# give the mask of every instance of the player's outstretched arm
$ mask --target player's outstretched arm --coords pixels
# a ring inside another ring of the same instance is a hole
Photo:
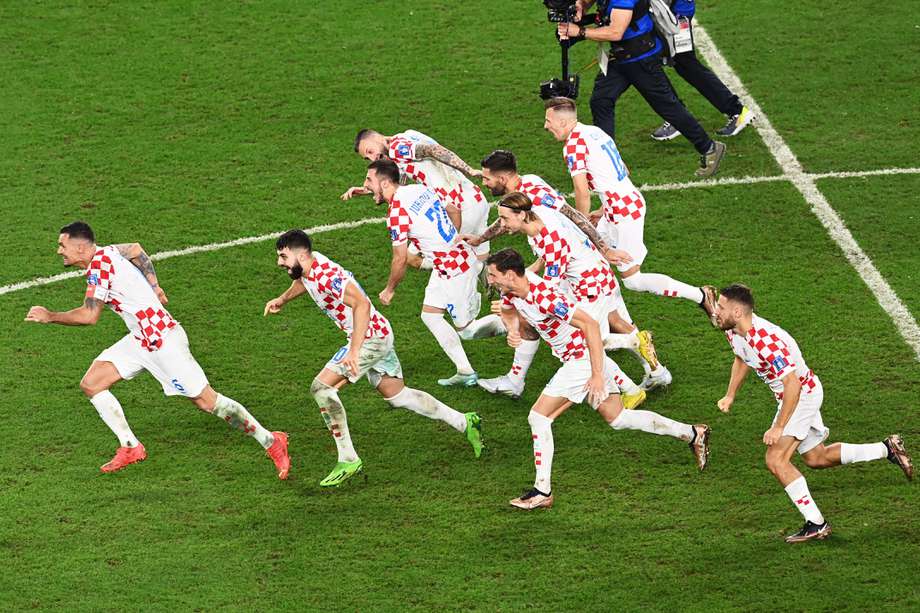
[[[82,325],[94,325],[98,320],[102,311],[103,303],[92,297],[86,297],[82,306],[65,312],[53,312],[42,306],[35,306],[31,307],[24,321],[39,323],[52,323],[75,326]]]
[[[358,287],[355,283],[347,283],[343,297],[343,303],[352,309],[353,327],[349,349],[342,362],[354,375],[358,375],[358,361],[360,350],[364,342],[369,324],[371,308],[371,301]]]
[[[559,207],[559,211],[570,220],[585,234],[598,250],[607,260],[615,265],[630,263],[634,259],[625,251],[608,246],[598,233],[595,227],[588,218],[578,210],[566,203]]]
[[[586,386],[589,402],[594,408],[605,401],[609,395],[604,380],[603,373],[604,369],[603,362],[605,355],[598,322],[583,310],[576,308],[570,322],[575,327],[581,330],[585,337],[588,347],[592,374]]]
[[[381,301],[385,305],[389,305],[395,293],[397,287],[404,277],[406,269],[408,256],[408,250],[407,243],[402,243],[397,245],[393,245],[391,267],[390,273],[386,287],[380,292],[379,297]]]
[[[478,246],[484,242],[490,241],[498,236],[506,233],[504,229],[502,228],[500,220],[495,220],[480,236],[468,235],[461,235],[460,239],[465,241],[472,246]]]
[[[415,154],[418,159],[426,158],[434,160],[455,168],[466,176],[471,179],[480,178],[482,174],[481,170],[474,169],[466,163],[456,154],[450,150],[440,145],[430,144],[419,144],[415,146]]]
[[[278,313],[286,303],[301,295],[307,291],[305,287],[301,281],[298,279],[293,281],[290,287],[278,297],[267,302],[262,316]]]
[[[730,379],[727,391],[724,397],[718,401],[717,405],[720,411],[728,414],[734,401],[736,394],[743,384],[750,369],[741,358],[736,355],[732,366]]]
[[[340,196],[341,200],[346,201],[351,199],[357,196],[370,195],[371,191],[366,188],[362,186],[355,186],[350,188]]]
[[[575,201],[575,209],[585,216],[589,215],[591,205],[590,190],[587,179],[586,174],[581,173],[572,176]]]
[[[128,243],[115,245],[120,254],[131,262],[137,268],[141,271],[156,294],[161,303],[165,305],[169,302],[165,293],[159,285],[157,277],[151,260],[139,243]]]

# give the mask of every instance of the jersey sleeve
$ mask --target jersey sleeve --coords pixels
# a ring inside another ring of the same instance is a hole
[[[775,334],[762,329],[755,331],[755,337],[752,341],[753,346],[757,351],[760,358],[767,365],[772,376],[777,379],[781,379],[794,371],[796,366],[785,342]]]
[[[501,295],[501,308],[504,310],[510,310],[515,308],[510,293],[506,293]]]
[[[404,163],[416,160],[416,146],[414,142],[404,137],[396,136],[390,140],[388,148],[388,157],[397,163]]]
[[[548,285],[544,282],[539,284],[533,291],[533,300],[534,304],[541,313],[554,317],[568,323],[572,321],[576,307],[574,303],[568,298]]]
[[[551,282],[556,282],[561,278],[563,271],[567,268],[571,251],[570,245],[559,235],[558,231],[553,231],[544,238],[543,245],[543,255],[544,265],[543,278]]]
[[[586,141],[579,136],[568,141],[564,151],[564,155],[567,167],[571,176],[583,174],[587,173],[587,163],[588,147]]]
[[[92,298],[107,303],[109,302],[109,293],[111,289],[111,283],[115,272],[111,259],[101,250],[96,253],[91,261],[86,273],[87,287],[85,297]]]
[[[408,213],[395,197],[389,209],[387,222],[391,241],[393,246],[401,245],[407,242],[409,237],[409,231],[411,224],[411,219]]]

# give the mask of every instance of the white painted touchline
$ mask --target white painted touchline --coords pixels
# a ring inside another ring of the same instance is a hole
[[[740,79],[719,51],[702,26],[697,25],[695,29],[695,42],[712,69],[733,92],[743,98],[755,115],[754,126],[786,176],[802,194],[814,213],[874,295],[879,303],[892,319],[897,329],[914,352],[916,360],[920,361],[920,328],[912,315],[855,240],[840,217],[817,187],[815,176],[805,173],[799,161],[756,102],[747,91]]]

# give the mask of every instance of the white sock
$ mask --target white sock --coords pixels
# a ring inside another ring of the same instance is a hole
[[[459,336],[455,328],[445,320],[443,314],[423,312],[421,316],[422,321],[431,332],[444,352],[454,364],[458,374],[471,374],[473,370],[464,350]]]
[[[491,314],[473,321],[469,325],[459,332],[460,338],[466,340],[479,339],[502,335],[507,333],[499,315]]]
[[[531,427],[536,475],[534,487],[545,494],[551,494],[551,470],[554,451],[554,445],[552,431],[552,419],[531,411],[528,416],[528,421]]]
[[[527,373],[539,348],[540,340],[522,340],[519,346],[515,348],[513,361],[511,369],[507,375],[512,382],[523,384]]]
[[[676,280],[666,275],[655,273],[646,273],[638,272],[630,276],[622,279],[624,285],[631,290],[648,292],[663,296],[684,298],[698,304],[703,301],[703,294],[701,289]]]
[[[871,461],[886,458],[888,454],[888,447],[882,442],[877,443],[865,444],[857,444],[841,443],[840,455],[841,459],[841,464],[850,464],[850,463]]]
[[[89,399],[99,415],[104,422],[117,437],[121,447],[136,447],[139,443],[127,422],[122,408],[116,397],[109,390],[105,390],[98,393]]]
[[[615,362],[613,362],[614,368],[614,381],[620,390],[628,394],[633,394],[638,392],[639,388],[635,382],[624,372],[620,368]]]
[[[310,390],[320,410],[324,423],[332,435],[337,448],[338,462],[353,462],[358,460],[358,456],[355,450],[350,436],[345,409],[338,396],[336,389],[321,382],[315,378]]]
[[[676,421],[648,410],[622,410],[618,417],[609,425],[616,430],[628,429],[633,430],[639,430],[649,433],[668,436],[689,442],[693,437],[694,430],[693,426]]]
[[[259,424],[257,420],[239,403],[218,393],[213,414],[229,423],[233,427],[239,429],[256,439],[262,447],[266,449],[274,443],[274,436]]]
[[[421,415],[444,422],[460,432],[465,432],[467,424],[465,415],[444,404],[426,392],[408,387],[404,387],[402,391],[394,397],[385,399],[392,407],[405,408]]]
[[[796,507],[806,520],[819,525],[824,523],[824,518],[811,496],[806,482],[803,475],[786,486],[785,490]]]
[[[638,349],[638,337],[635,330],[632,332],[623,334],[619,333],[612,333],[606,336],[603,341],[604,350],[610,351],[622,349]]]

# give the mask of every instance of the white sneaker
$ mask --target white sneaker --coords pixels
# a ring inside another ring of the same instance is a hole
[[[479,379],[477,383],[480,387],[489,392],[495,394],[501,394],[516,399],[520,398],[524,390],[524,386],[523,382],[519,384],[515,384],[506,374],[499,377],[488,379]]]
[[[648,391],[657,387],[664,387],[670,385],[672,381],[672,376],[668,368],[662,367],[664,371],[655,376],[646,375],[639,386],[642,389]]]

